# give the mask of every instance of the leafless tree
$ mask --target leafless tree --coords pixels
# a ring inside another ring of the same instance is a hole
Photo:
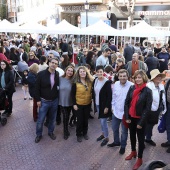
[[[125,1],[126,0],[124,0],[124,4],[127,8],[127,12],[122,11],[121,7],[118,3],[118,0],[111,0],[112,3],[113,1],[113,6],[115,6],[122,15],[126,18],[128,18],[128,25],[127,26],[128,28],[132,26],[134,18],[135,11],[134,10],[135,5],[136,1],[137,0],[128,0],[127,4]]]

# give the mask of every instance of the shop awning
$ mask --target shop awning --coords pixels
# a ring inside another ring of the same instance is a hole
[[[118,30],[111,27],[105,23],[103,23],[105,22],[101,20],[92,25],[85,28],[82,28],[82,30],[81,28],[82,34],[87,35],[100,35],[113,36],[117,36],[121,35],[121,32]]]

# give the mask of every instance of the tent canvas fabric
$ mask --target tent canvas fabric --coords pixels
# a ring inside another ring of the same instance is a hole
[[[10,22],[5,19],[1,21],[0,24],[0,32],[17,32],[13,30],[17,29],[17,26]]]
[[[158,30],[155,28],[151,26],[144,21],[143,21],[138,24],[134,26],[124,30],[121,30],[121,34],[123,34],[120,36],[136,37],[163,37],[165,36],[165,32],[160,30]]]
[[[66,21],[67,20],[62,20],[60,23],[55,26],[51,27],[47,27],[48,31],[47,31],[48,33],[59,34],[69,34],[80,35],[81,33],[81,29],[75,26],[74,26]]]
[[[81,28],[82,34],[87,35],[101,35],[116,36],[120,36],[121,34],[122,33],[118,30],[111,27],[105,23],[103,23],[105,22],[101,20],[92,25],[85,28],[82,28],[82,30]]]

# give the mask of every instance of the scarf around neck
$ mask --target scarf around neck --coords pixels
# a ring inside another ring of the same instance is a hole
[[[135,84],[135,89],[133,93],[132,98],[131,104],[129,109],[129,113],[131,117],[136,118],[140,118],[140,116],[137,116],[136,113],[136,105],[138,101],[140,93],[141,93],[142,89],[146,87],[146,83],[142,84],[144,85],[138,86],[139,85]]]

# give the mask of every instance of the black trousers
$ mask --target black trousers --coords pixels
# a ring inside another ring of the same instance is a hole
[[[12,113],[13,103],[12,99],[13,95],[13,93],[6,93],[6,94],[8,98],[9,106],[4,110],[8,113]]]
[[[70,107],[65,107],[61,106],[61,111],[63,115],[63,126],[64,134],[68,135],[69,131],[68,130],[68,126],[70,115],[70,111],[71,113],[72,106]]]
[[[75,109],[74,111],[73,106],[71,109],[72,113],[72,117],[71,115],[70,122],[68,123],[72,124],[72,123],[76,124],[76,118]]]
[[[130,136],[131,147],[132,151],[136,151],[136,136],[137,134],[138,144],[138,158],[142,158],[143,154],[144,147],[145,133],[145,125],[141,128],[143,129],[139,129],[138,130],[137,125],[140,119],[136,118],[131,118],[131,123],[129,124]]]
[[[88,130],[88,120],[91,107],[91,104],[87,105],[76,105],[78,106],[78,110],[76,112],[77,119],[76,132],[76,136],[79,136],[86,135]]]

